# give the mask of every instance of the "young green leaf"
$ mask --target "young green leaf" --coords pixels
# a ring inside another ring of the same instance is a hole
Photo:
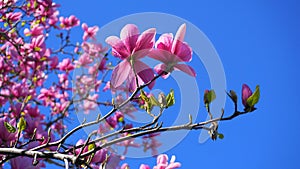
[[[10,123],[6,122],[4,122],[4,125],[8,132],[11,133],[15,133],[16,132],[16,128],[11,125]]]
[[[159,106],[160,105],[158,101],[154,96],[150,96],[150,100],[151,104],[155,106]]]
[[[148,102],[149,100],[149,99],[146,94],[145,94],[143,90],[141,90],[141,92],[140,96],[143,101]]]
[[[169,94],[168,94],[166,98],[167,104],[166,106],[169,107],[175,104],[174,90],[172,88]]]
[[[19,120],[18,124],[17,125],[18,130],[21,131],[25,130],[26,126],[26,121],[24,117],[21,117]]]
[[[252,107],[256,104],[258,103],[260,96],[260,90],[259,85],[257,85],[255,90],[253,94],[247,99],[247,104],[251,107]]]
[[[214,90],[210,90],[206,92],[205,92],[204,96],[204,100],[205,104],[209,104],[216,99],[216,95]]]

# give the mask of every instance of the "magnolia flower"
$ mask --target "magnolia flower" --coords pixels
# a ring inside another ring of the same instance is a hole
[[[91,162],[94,163],[102,163],[106,160],[108,151],[106,151],[108,150],[104,148],[99,150],[95,153],[95,154]],[[99,146],[101,145],[96,145]]]
[[[174,38],[172,33],[164,34],[162,34],[158,40],[155,45],[157,49],[153,49],[149,54],[150,57],[159,61],[163,62],[162,64],[158,64],[155,68],[156,72],[160,73],[164,71],[169,73],[173,71],[174,70],[180,70],[194,77],[196,76],[196,74],[193,68],[185,64],[180,64],[180,62],[190,62],[192,58],[192,50],[189,45],[185,42],[183,42],[186,30],[186,25],[182,24],[179,28]],[[165,75],[162,76],[165,78],[167,78],[169,74]]]
[[[143,164],[141,164],[139,169],[149,169],[151,168],[147,165]]]
[[[121,86],[126,80],[129,84],[128,87],[133,90],[137,87],[134,70],[136,72],[139,83],[142,82],[146,83],[153,79],[154,75],[153,70],[144,63],[138,60],[146,56],[154,45],[154,40],[156,32],[155,28],[151,28],[145,31],[141,34],[139,34],[139,31],[136,25],[132,24],[128,24],[121,30],[120,37],[112,36],[108,37],[106,40],[107,43],[112,46],[112,54],[117,57],[123,60],[115,67],[112,73],[111,84],[114,88]],[[154,82],[148,86],[150,89],[154,86]]]
[[[99,29],[99,27],[95,26],[91,27],[87,27],[89,26],[85,23],[82,24],[82,28],[84,31],[83,40],[85,41],[89,38],[95,39],[95,36],[97,32]]]
[[[28,28],[23,29],[25,30],[24,31],[25,36],[29,36],[36,37],[43,34],[44,27],[40,26],[36,24],[32,24],[31,27],[30,31]]]
[[[63,29],[64,28],[68,30],[71,29],[71,28],[79,25],[80,23],[79,19],[77,18],[73,15],[71,15],[71,16],[67,18],[61,17],[59,19],[61,23],[60,25]]]
[[[59,63],[58,67],[61,71],[65,71],[68,72],[74,69],[75,67],[72,63],[70,59],[68,58],[65,59],[61,62]]]
[[[155,169],[171,169],[178,168],[182,165],[178,162],[175,162],[175,156],[173,155],[170,161],[170,163],[168,163],[168,156],[166,154],[162,154],[158,156],[157,159],[157,165],[152,168]]]
[[[4,123],[6,122],[13,126],[17,125],[16,124],[16,119],[12,119],[9,121],[7,117],[2,117],[4,118],[0,118],[0,144],[3,144],[10,145],[11,142],[15,140],[16,140],[17,136],[17,132],[13,133],[10,133],[6,128]]]
[[[121,167],[121,169],[130,169],[129,165],[126,163],[124,163]]]
[[[4,20],[5,18],[8,23],[16,22],[21,19],[22,13],[20,12],[14,12],[16,13],[8,12],[10,13],[6,13],[2,18],[3,19],[0,19],[2,22],[6,20]]]
[[[244,84],[242,86],[242,104],[246,107],[248,107],[247,100],[252,94],[252,92],[248,85]]]
[[[35,166],[32,165],[32,158],[28,157],[24,157],[20,156],[15,158],[14,158],[10,161],[11,163],[11,168],[14,169],[40,169],[41,167],[45,167],[45,164],[43,162],[39,163]]]

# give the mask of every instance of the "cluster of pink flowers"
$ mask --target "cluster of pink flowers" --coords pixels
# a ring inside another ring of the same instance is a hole
[[[185,41],[183,42],[186,30],[186,24],[181,25],[176,34],[174,38],[171,33],[161,35],[158,41],[155,43],[155,36],[156,32],[155,28],[151,28],[147,30],[140,34],[137,26],[132,24],[128,24],[122,29],[120,34],[120,38],[115,36],[111,36],[106,39],[106,42],[112,46],[112,54],[118,58],[122,59],[122,62],[117,65],[114,69],[112,74],[111,83],[112,87],[117,88],[123,84],[126,81],[127,86],[132,92],[137,86],[135,78],[135,72],[137,75],[139,85],[140,84],[148,82],[154,78],[154,73],[152,69],[140,60],[142,57],[149,56],[154,59],[158,60],[162,62],[162,64],[157,65],[154,70],[158,73],[164,72],[166,73],[162,76],[166,78],[168,74],[174,70],[180,70],[192,76],[196,77],[195,71],[190,66],[183,64],[179,64],[179,62],[187,62],[191,61],[192,57],[192,50]],[[148,87],[152,89],[154,85],[153,81]],[[154,43],[156,48],[154,48]]]
[[[174,70],[180,70],[192,76],[196,76],[195,71],[183,62],[190,62],[192,58],[192,50],[184,40],[186,25],[181,25],[174,37],[171,33],[161,35],[155,42],[156,28],[151,28],[141,33],[136,25],[128,24],[121,30],[120,37],[110,36],[105,40],[112,48],[112,55],[122,60],[114,68],[107,55],[108,48],[96,42],[96,37],[99,27],[95,26],[89,26],[85,23],[81,23],[82,37],[82,43],[73,44],[66,34],[80,26],[80,20],[75,16],[59,16],[58,5],[50,0],[26,0],[24,4],[14,0],[5,0],[0,2],[0,21],[4,26],[0,31],[0,105],[1,109],[0,124],[0,147],[10,147],[14,146],[28,149],[53,142],[63,136],[67,129],[66,120],[73,112],[80,111],[88,115],[100,105],[116,106],[124,102],[139,85],[150,82],[158,74],[165,78]],[[128,129],[134,128],[132,124],[125,121],[125,115],[134,118],[134,114],[143,103],[139,100],[135,100],[124,106],[103,121],[99,126],[98,134],[105,135],[121,128]],[[160,134],[150,134],[143,137],[140,144],[133,137],[115,145],[125,147],[123,154],[125,155],[129,147],[142,148],[146,151],[151,150],[153,157],[159,154],[157,148],[162,144],[156,139]],[[119,163],[124,157],[118,156],[110,150],[114,149],[110,147],[95,152],[90,164],[95,168],[105,161],[120,168]],[[173,157],[169,163],[166,155],[158,155],[157,160],[157,164],[153,169],[171,169],[180,167],[180,163],[175,162]],[[32,164],[32,159],[25,157],[18,157],[11,160],[11,168],[26,168]],[[48,44],[49,36],[53,36],[52,31],[59,32],[57,38],[63,44],[57,49],[50,48]],[[101,95],[97,92],[110,90],[115,97],[113,103],[104,103],[100,101]],[[22,117],[26,120],[26,128],[18,135],[18,131],[8,130],[7,125],[15,128]],[[147,56],[162,62],[153,68],[151,68],[140,60]],[[83,71],[82,75],[75,77],[74,87],[71,86],[71,74],[75,71]],[[86,146],[84,150],[76,149],[74,156],[88,151]],[[45,167],[45,163],[41,160],[39,164],[33,168]],[[126,137],[133,133],[126,132],[119,135],[119,137]],[[112,71],[111,79],[105,79],[107,72]],[[150,90],[155,86],[155,80],[147,86]],[[82,145],[86,142],[81,139],[76,143],[76,146]],[[141,165],[141,169],[151,168],[146,165]],[[49,149],[55,151],[58,147],[54,146]],[[22,146],[22,141],[29,143]],[[100,147],[100,142],[95,145]]]
[[[157,157],[157,164],[152,168],[155,169],[173,169],[181,167],[181,164],[179,162],[175,162],[175,156],[173,155],[169,163],[168,160],[168,156],[166,154],[162,154]],[[143,164],[141,164],[139,169],[151,169],[150,166]],[[128,164],[126,163],[124,163],[121,167],[121,169],[128,169],[130,168]]]

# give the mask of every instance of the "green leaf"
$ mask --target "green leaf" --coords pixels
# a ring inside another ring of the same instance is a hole
[[[150,100],[151,104],[156,106],[160,106],[160,104],[157,99],[153,96],[150,96]]]
[[[143,90],[141,90],[141,92],[140,96],[143,101],[148,102],[149,100],[149,99],[146,94],[145,94]]]
[[[253,94],[247,99],[247,104],[251,107],[252,107],[256,104],[258,103],[260,96],[260,90],[259,85],[257,85],[255,90]]]
[[[4,125],[8,132],[11,133],[15,133],[16,132],[16,128],[11,125],[10,123],[6,122],[4,122]]]
[[[166,106],[169,107],[175,104],[174,90],[172,88],[169,94],[168,94],[166,98],[167,104]]]
[[[18,124],[17,125],[18,130],[21,131],[25,130],[26,126],[26,121],[24,117],[21,117],[19,120]]]
[[[216,95],[214,90],[212,90],[208,91],[208,92],[204,94],[204,99],[206,104],[209,104],[216,99]]]
[[[147,102],[146,102],[144,107],[147,113],[150,114],[151,114],[151,112],[153,108],[153,106],[150,100]]]
[[[218,133],[218,137],[221,139],[224,139],[224,135],[222,133]]]
[[[89,144],[88,147],[88,151],[92,150],[96,147],[95,143],[91,143],[93,144]]]

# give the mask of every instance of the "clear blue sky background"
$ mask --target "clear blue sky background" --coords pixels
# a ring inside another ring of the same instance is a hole
[[[226,73],[228,89],[235,89],[240,93],[242,83],[248,83],[253,89],[257,83],[261,85],[261,99],[258,105],[258,110],[251,114],[243,116],[228,122],[221,122],[220,130],[225,136],[225,140],[209,141],[204,144],[198,144],[199,131],[190,132],[188,136],[178,145],[166,153],[170,155],[175,154],[183,169],[201,168],[252,169],[256,168],[267,169],[299,169],[300,133],[298,124],[300,119],[299,94],[300,35],[300,5],[298,1],[294,0],[279,1],[263,0],[240,1],[236,0],[218,1],[198,1],[186,0],[182,1],[172,0],[126,0],[98,1],[100,0],[70,1],[66,0],[59,2],[62,6],[60,10],[61,14],[67,16],[74,14],[83,21],[91,25],[102,26],[119,17],[139,12],[161,12],[173,14],[189,21],[201,29],[213,43],[221,59]],[[145,162],[153,165],[156,159],[148,158],[146,159],[137,159],[129,161],[133,168],[138,168],[139,164]],[[197,71],[197,64],[191,62]],[[200,74],[199,78],[201,83],[201,76],[205,77],[205,74]],[[231,110],[229,106],[226,110]]]

